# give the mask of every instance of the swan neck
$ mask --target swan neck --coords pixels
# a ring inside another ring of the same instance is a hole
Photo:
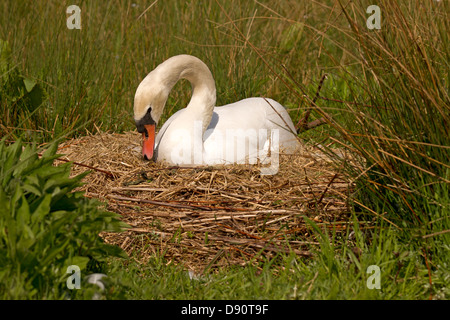
[[[153,70],[147,76],[138,87],[135,96],[134,109],[135,121],[140,121],[150,109],[150,114],[151,118],[154,122],[158,123],[162,114],[170,92],[177,82],[182,79],[188,80],[192,86],[192,96],[185,113],[190,115],[188,120],[192,119],[203,122],[204,132],[211,120],[216,100],[216,91],[214,79],[208,67],[199,59],[195,57],[187,55],[180,55],[168,59]]]
[[[182,79],[186,79],[191,83],[192,89],[192,97],[187,107],[186,114],[188,114],[196,120],[194,121],[201,121],[203,125],[203,133],[205,132],[211,120],[216,100],[216,91],[215,82],[211,72],[204,62],[194,57],[187,56],[187,57],[180,65],[174,64],[172,67],[173,73],[166,73],[167,75],[171,74],[172,76],[168,84],[170,87],[169,92],[177,82]]]

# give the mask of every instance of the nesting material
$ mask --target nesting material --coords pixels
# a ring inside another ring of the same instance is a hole
[[[156,254],[163,255],[167,262],[179,264],[198,274],[207,269],[233,265],[243,265],[256,262],[264,257],[270,257],[277,253],[290,253],[309,258],[312,254],[311,248],[318,245],[303,217],[308,217],[320,226],[332,228],[337,232],[345,230],[348,225],[349,208],[346,200],[352,187],[348,179],[334,168],[328,157],[312,148],[308,148],[295,155],[280,155],[278,174],[272,175],[261,175],[259,165],[238,165],[191,168],[180,168],[143,160],[141,154],[141,135],[135,131],[122,134],[102,133],[68,141],[60,146],[61,161],[73,161],[73,176],[88,170],[92,172],[84,178],[85,185],[81,188],[87,197],[97,198],[107,203],[107,209],[119,213],[130,228],[122,233],[105,233],[101,235],[106,242],[120,246],[131,256],[143,263]]]

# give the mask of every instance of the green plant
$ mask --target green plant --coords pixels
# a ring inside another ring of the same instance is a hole
[[[8,125],[13,127],[17,126],[32,114],[47,98],[47,92],[36,80],[23,76],[17,65],[14,64],[10,47],[7,41],[0,39],[0,101],[3,107],[1,109],[3,116],[3,121]]]
[[[450,181],[448,161],[450,140],[448,133],[448,124],[450,120],[450,102],[448,90],[448,36],[440,31],[448,28],[448,12],[443,4],[415,1],[406,3],[400,2],[380,1],[379,5],[384,13],[383,26],[378,32],[364,28],[366,14],[360,11],[352,12],[343,6],[342,10],[351,28],[348,32],[348,42],[357,48],[354,52],[359,68],[358,73],[345,72],[346,81],[353,84],[359,94],[355,99],[359,104],[347,104],[348,119],[357,125],[338,129],[352,150],[363,158],[365,162],[354,175],[362,176],[358,181],[360,188],[358,193],[359,201],[369,205],[373,211],[387,213],[393,225],[403,229],[414,228],[420,237],[449,228],[449,208],[448,186]],[[365,8],[363,0],[357,8]]]
[[[117,214],[105,211],[99,201],[85,198],[82,192],[74,192],[75,187],[79,187],[85,174],[69,178],[71,163],[54,166],[54,160],[60,156],[56,154],[57,144],[51,144],[40,156],[35,145],[23,146],[20,140],[8,146],[1,140],[0,145],[0,297],[6,299],[19,299],[62,298],[64,292],[68,266],[77,264],[83,272],[93,269],[108,256],[125,257],[124,253],[120,248],[104,243],[98,234],[103,231],[119,231],[125,226],[119,219]]]

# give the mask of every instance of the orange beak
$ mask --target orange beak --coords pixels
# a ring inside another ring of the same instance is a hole
[[[143,147],[142,151],[144,159],[149,160],[153,158],[154,147],[155,141],[155,129],[156,125],[154,124],[149,124],[151,125],[146,125],[144,126],[146,130],[143,134]]]

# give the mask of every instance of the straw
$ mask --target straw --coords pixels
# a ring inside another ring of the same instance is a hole
[[[306,258],[312,256],[311,247],[319,244],[305,223],[304,216],[312,219],[321,227],[332,228],[337,232],[346,232],[350,210],[347,199],[353,187],[350,179],[337,171],[331,159],[321,152],[306,146],[296,155],[281,155],[278,173],[272,176],[260,174],[260,165],[237,165],[191,168],[182,168],[143,160],[141,154],[141,135],[134,131],[122,134],[102,133],[68,141],[60,146],[61,160],[74,162],[72,175],[76,175],[88,170],[92,171],[83,180],[85,184],[80,189],[85,191],[85,196],[97,198],[107,203],[107,210],[118,213],[131,228],[121,233],[101,233],[105,242],[120,246],[130,255],[145,263],[156,254],[162,254],[169,263],[176,263],[196,272],[201,272],[207,269],[252,263],[279,253],[287,253]]]

